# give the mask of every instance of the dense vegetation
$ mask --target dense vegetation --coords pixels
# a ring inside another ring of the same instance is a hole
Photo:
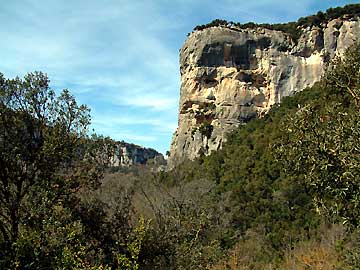
[[[111,139],[88,135],[89,111],[85,106],[79,106],[69,92],[65,90],[58,98],[49,87],[48,77],[41,73],[28,74],[24,79],[7,79],[0,77],[0,258],[0,269],[358,269],[360,264],[359,223],[360,184],[359,179],[360,157],[360,120],[359,116],[360,88],[360,44],[349,49],[343,60],[337,58],[322,80],[313,87],[286,98],[263,118],[253,120],[229,135],[228,141],[221,150],[193,161],[185,162],[170,172],[153,173],[143,166],[120,170],[107,169],[107,164],[113,153]]]
[[[237,23],[220,19],[216,19],[209,23],[204,25],[199,25],[194,28],[194,31],[198,30],[202,30],[207,28],[216,26],[227,27],[234,29],[252,29],[260,27],[272,30],[282,31],[289,34],[296,43],[301,34],[302,28],[313,26],[320,26],[321,24],[329,22],[330,20],[338,18],[344,15],[354,16],[360,14],[360,4],[351,4],[343,7],[330,8],[324,12],[319,11],[316,15],[309,16],[300,18],[297,22],[293,22],[273,24],[263,23],[264,24],[259,24],[252,22],[244,23],[246,24]]]

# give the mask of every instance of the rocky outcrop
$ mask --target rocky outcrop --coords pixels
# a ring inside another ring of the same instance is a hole
[[[128,167],[134,165],[150,165],[151,162],[151,166],[160,167],[165,165],[166,161],[163,155],[155,150],[150,148],[146,148],[136,145],[128,143],[123,141],[119,142],[116,142],[116,151],[115,155],[111,161],[111,167]]]
[[[226,138],[226,134],[233,129],[255,117],[265,114],[273,104],[281,102],[282,98],[312,85],[322,77],[325,67],[334,56],[342,54],[346,48],[357,40],[360,35],[360,20],[357,16],[337,18],[319,27],[304,28],[298,41],[294,42],[289,35],[283,32],[261,28],[249,29],[241,29],[222,27],[213,27],[194,32],[190,35],[181,49],[180,54],[181,87],[180,94],[178,127],[172,141],[168,163],[170,168],[187,158],[193,159],[201,154],[208,154],[212,151],[219,149]]]

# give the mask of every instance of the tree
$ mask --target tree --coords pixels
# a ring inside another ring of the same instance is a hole
[[[69,207],[78,199],[73,195],[81,189],[95,187],[99,182],[104,164],[99,164],[97,152],[111,149],[109,142],[102,138],[98,140],[104,144],[98,144],[97,138],[89,139],[87,135],[90,122],[89,108],[84,105],[78,105],[75,99],[67,90],[63,90],[58,97],[49,86],[49,80],[46,74],[40,72],[28,73],[24,78],[7,79],[0,73],[0,209],[0,263],[5,260],[14,261],[16,245],[22,231],[26,231],[26,228],[40,228],[51,215],[55,206]]]
[[[359,116],[360,84],[360,45],[358,44],[348,49],[342,58],[336,59],[332,64],[332,68],[326,72],[322,84],[323,97],[316,100],[299,109],[297,113],[292,115],[284,121],[283,129],[284,135],[278,146],[281,160],[290,173],[299,178],[303,177],[308,188],[313,196],[319,210],[328,215],[342,218],[344,222],[356,226],[360,226],[360,120]]]
[[[338,94],[344,93],[348,93],[359,108],[360,104],[360,88],[359,90],[360,82],[360,44],[355,44],[350,47],[346,50],[344,57],[336,57],[332,63],[333,67],[328,70],[324,77],[325,85],[324,87],[328,88],[328,91]]]

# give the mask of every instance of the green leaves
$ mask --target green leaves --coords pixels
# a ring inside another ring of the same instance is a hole
[[[146,222],[142,216],[139,220],[139,224],[133,230],[129,236],[128,244],[127,245],[127,249],[129,253],[129,257],[124,254],[118,254],[117,257],[118,270],[138,270],[139,268],[139,264],[138,262],[139,256],[145,236],[149,229],[150,223],[150,221]]]
[[[333,62],[334,67],[325,74],[321,88],[327,99],[314,100],[291,115],[284,121],[282,129],[284,133],[282,140],[278,145],[278,151],[281,161],[290,174],[303,175],[305,180],[318,207],[325,215],[342,218],[344,222],[356,226],[360,225],[359,195],[360,185],[360,119],[359,115],[360,87],[360,45],[358,44],[350,48],[345,54],[343,59],[338,58]]]
[[[29,233],[47,231],[43,221],[53,216],[54,206],[59,205],[63,207],[72,209],[79,199],[77,193],[83,189],[91,190],[97,187],[105,166],[109,163],[112,141],[108,139],[94,137],[90,139],[87,134],[90,121],[90,110],[84,105],[79,105],[69,91],[65,89],[58,97],[49,85],[49,80],[46,74],[40,72],[28,73],[24,78],[6,79],[0,73],[0,224],[0,256],[7,258],[5,264],[17,261],[17,252],[13,247],[18,241],[20,236]],[[36,262],[39,266],[44,262],[34,253],[23,259],[22,266]],[[60,221],[57,231],[63,228]],[[46,246],[49,239],[42,243]],[[69,256],[73,253],[69,250]]]
[[[337,94],[344,95],[346,92],[351,98],[349,102],[355,102],[358,107],[360,104],[360,53],[359,44],[353,44],[345,53],[343,57],[338,57],[334,60],[332,64],[334,68],[328,70],[324,77],[324,87],[326,87],[329,92]]]

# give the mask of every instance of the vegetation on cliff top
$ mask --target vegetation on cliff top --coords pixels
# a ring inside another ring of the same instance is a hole
[[[293,22],[273,24],[264,23],[260,24],[250,22],[243,24],[230,21],[230,22],[220,19],[216,19],[209,23],[204,25],[199,25],[194,28],[194,31],[201,30],[212,27],[217,26],[226,27],[232,29],[253,29],[259,27],[268,29],[273,30],[282,31],[289,34],[295,42],[298,40],[301,34],[302,28],[314,26],[318,26],[329,21],[340,17],[344,15],[354,16],[360,14],[360,4],[351,4],[343,7],[331,8],[327,9],[325,13],[320,11],[315,15],[300,18],[297,22]]]

